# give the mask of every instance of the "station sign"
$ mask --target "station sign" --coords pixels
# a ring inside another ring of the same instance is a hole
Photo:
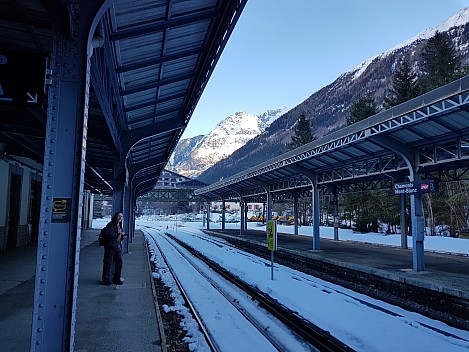
[[[54,198],[53,200],[52,215],[52,223],[70,223],[71,219],[71,213],[72,199],[70,198]]]
[[[41,107],[44,95],[44,87],[46,63],[46,59],[44,55],[33,53],[28,53],[7,51],[0,49],[0,105],[18,106],[25,107]]]
[[[267,237],[268,249],[272,251],[276,251],[277,249],[277,226],[276,221],[272,220],[269,220],[267,224]]]
[[[428,180],[425,180],[409,182],[399,183],[394,184],[394,194],[399,195],[403,194],[407,195],[427,193],[433,193],[438,191],[438,185],[437,181],[432,179]]]
[[[268,248],[271,252],[271,280],[275,279],[274,278],[274,253],[277,249],[277,221],[271,220],[270,219],[267,223],[267,240]]]

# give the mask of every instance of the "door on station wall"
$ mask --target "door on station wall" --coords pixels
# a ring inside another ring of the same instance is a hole
[[[21,183],[21,175],[11,173],[10,182],[10,193],[8,219],[8,232],[7,249],[15,248],[17,244],[18,231],[19,223],[20,201]]]
[[[31,183],[30,201],[29,212],[29,224],[31,224],[31,242],[37,242],[38,240],[39,223],[40,215],[41,191],[41,183],[37,181],[33,180]]]

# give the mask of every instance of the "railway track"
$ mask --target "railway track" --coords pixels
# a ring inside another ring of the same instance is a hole
[[[211,352],[217,351],[217,348],[210,335],[206,329],[197,311],[194,307],[190,299],[176,275],[164,253],[161,249],[158,243],[152,235],[146,237],[151,240],[158,250],[159,254],[167,265],[166,266],[170,272],[173,279],[183,299],[186,303],[190,313],[196,321],[207,344]]]
[[[469,303],[461,298],[457,298],[444,293],[432,291],[428,289],[410,285],[404,282],[398,282],[362,272],[311,259],[295,252],[279,249],[276,253],[276,261],[280,264],[350,289],[403,308],[443,322],[459,329],[467,330],[469,321],[468,316]],[[234,247],[265,259],[269,259],[270,253],[264,245],[239,239],[233,236],[211,231],[202,231],[214,238],[219,238],[227,242]]]
[[[275,350],[282,351],[286,350],[283,342],[278,340],[268,327],[266,328],[265,323],[257,321],[256,317],[235,298],[213,279],[213,274],[207,274],[206,271],[200,268],[199,260],[224,279],[244,292],[257,302],[257,304],[287,327],[296,335],[300,337],[303,341],[312,346],[310,350],[329,351],[352,351],[354,350],[334,337],[328,332],[323,330],[300,316],[256,288],[251,286],[240,280],[229,272],[188,245],[167,233],[165,234],[151,235],[156,244],[162,241],[166,241],[178,252],[181,257],[188,262],[215,288],[271,343]],[[209,346],[212,351],[220,350],[218,345],[211,335],[209,330],[204,327],[203,318],[199,317],[197,310],[189,297],[180,283],[178,283],[181,293],[188,304],[188,307],[199,324]],[[164,258],[164,251],[160,248],[159,251]],[[172,265],[166,257],[168,268]],[[176,274],[172,273],[176,277],[175,281],[179,281]],[[159,236],[157,240],[154,236]]]

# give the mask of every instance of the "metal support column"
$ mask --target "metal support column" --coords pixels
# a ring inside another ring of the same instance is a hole
[[[247,227],[248,220],[248,216],[247,218],[248,212],[248,204],[247,201],[244,207],[244,229],[247,230],[248,226]]]
[[[413,249],[413,271],[423,271],[425,266],[424,263],[424,231],[423,217],[422,194],[419,192],[410,196],[411,206],[412,229]],[[418,172],[420,165],[419,153],[415,150],[409,148],[409,146],[401,143],[398,143],[392,138],[380,134],[373,138],[375,142],[379,143],[387,148],[395,151],[401,155],[407,163],[409,170],[409,180],[412,182],[418,182],[420,179]]]
[[[320,208],[319,197],[319,190],[317,186],[317,175],[309,170],[301,166],[295,165],[291,165],[294,169],[309,179],[312,185],[312,229],[313,245],[312,243],[313,250],[320,250],[320,236],[319,232],[320,216],[319,212]]]
[[[115,164],[114,171],[113,196],[113,200],[112,215],[118,212],[123,212],[124,198],[125,176],[124,166],[122,165],[120,161],[116,161]]]
[[[240,234],[241,236],[244,235],[244,216],[244,211],[243,209],[244,205],[244,201],[241,197],[240,199]]]
[[[94,211],[94,194],[92,193],[90,193],[89,204],[89,216],[87,226],[87,228],[92,228],[93,217]]]
[[[268,203],[264,202],[263,205],[262,221],[262,225],[264,225],[266,222],[266,209],[267,205],[266,204]]]
[[[294,235],[298,235],[299,234],[298,230],[299,224],[299,208],[298,203],[299,201],[297,192],[294,192],[294,202],[293,207],[294,225]]]
[[[64,18],[62,10],[47,2],[44,3],[52,18],[53,48],[51,58],[51,67],[53,78],[48,94],[48,106],[45,142],[41,206],[33,310],[30,352],[73,351],[75,327],[82,213],[86,150],[90,72],[90,57],[91,49],[87,47],[89,33],[93,33],[97,23],[96,17],[102,1],[76,1],[67,3],[68,12]]]
[[[421,271],[425,270],[424,255],[424,232],[423,211],[422,194],[418,192],[419,193],[412,194],[410,198],[411,200],[412,226],[413,254],[413,271]],[[420,179],[419,174],[414,174],[414,181],[419,181]]]
[[[267,191],[266,196],[266,219],[267,221],[272,220],[272,198],[270,192]]]
[[[201,209],[202,213],[202,218],[203,222],[202,226],[204,229],[206,225],[205,224],[206,220],[205,209],[205,202],[204,202],[200,209]]]
[[[337,189],[338,188],[334,187],[333,192],[333,216],[334,236],[334,240],[337,241],[339,240],[339,227],[338,208],[338,198]]]
[[[408,248],[407,241],[407,234],[406,213],[406,196],[407,195],[404,194],[400,195],[400,218],[401,238],[401,249],[406,249]]]
[[[136,212],[136,204],[135,193],[135,189],[131,187],[130,192],[130,199],[131,205],[130,210],[129,239],[129,243],[133,243],[133,240],[135,232]]]
[[[131,185],[127,184],[124,187],[124,200],[123,205],[124,203],[123,210],[123,229],[124,233],[128,236],[122,243],[123,254],[124,253],[129,253],[129,248],[130,226],[130,208],[132,207],[132,203],[130,197],[130,186]]]
[[[222,201],[222,223],[221,228],[223,232],[225,229],[226,210],[226,203],[224,198]]]
[[[207,225],[206,229],[209,230],[210,230],[210,217],[211,219],[210,211],[211,203],[209,200],[207,203]]]
[[[315,177],[311,177],[312,187],[312,235],[313,239],[312,248],[314,250],[320,250],[320,235],[319,230],[320,226],[319,225],[320,221],[319,204],[319,190],[317,186],[317,176],[313,176]]]

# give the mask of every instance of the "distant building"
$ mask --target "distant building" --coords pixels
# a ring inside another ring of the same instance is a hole
[[[161,188],[189,188],[193,189],[205,187],[206,185],[205,183],[189,178],[171,171],[167,170],[163,170],[160,175],[154,188],[156,189]]]
[[[159,177],[154,189],[175,188],[188,188],[193,189],[202,188],[208,185],[197,180],[193,179],[187,177],[168,170],[163,170]],[[225,208],[227,212],[238,212],[240,208],[239,202],[228,202],[228,200],[225,204]],[[262,212],[263,207],[263,203],[248,203],[248,211],[255,213]],[[218,202],[211,202],[211,210],[217,212],[222,212],[222,202],[220,201]]]
[[[263,203],[249,203],[247,204],[248,210],[249,212],[256,213],[262,213],[263,209]],[[225,202],[225,207],[226,211],[231,212],[240,210],[240,206],[239,202],[227,202],[229,201]],[[211,202],[211,207],[213,211],[221,211],[222,209],[222,202]]]

